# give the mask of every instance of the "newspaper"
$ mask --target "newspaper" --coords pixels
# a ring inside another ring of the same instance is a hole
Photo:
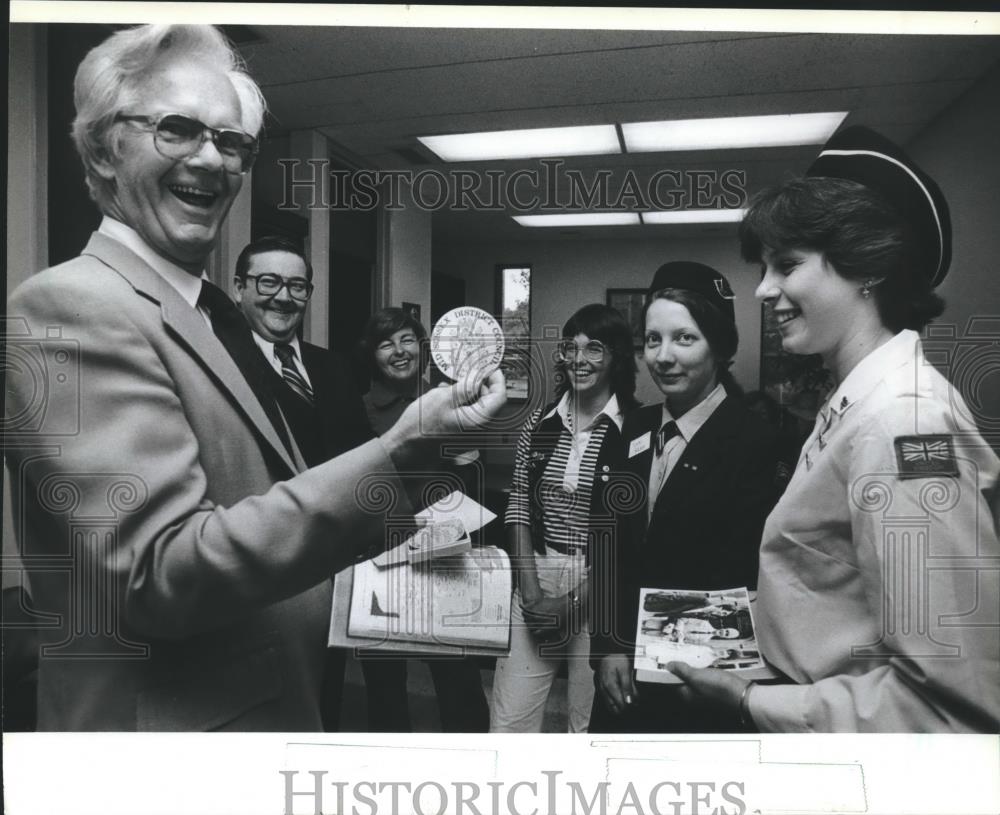
[[[511,600],[511,571],[508,556],[495,547],[481,547],[457,555],[414,564],[404,563],[388,568],[380,568],[370,560],[355,566],[347,632],[349,636],[371,638],[385,641],[484,647],[507,650],[509,641]]]

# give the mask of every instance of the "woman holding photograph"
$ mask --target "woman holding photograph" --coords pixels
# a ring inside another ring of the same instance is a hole
[[[600,303],[583,307],[566,322],[557,351],[557,401],[534,412],[525,424],[518,441],[510,501],[505,519],[518,582],[512,607],[511,656],[498,659],[494,679],[491,732],[541,733],[546,703],[560,663],[568,663],[568,730],[586,732],[594,693],[586,620],[589,549],[600,528],[614,529],[614,518],[607,509],[611,474],[621,469],[623,456],[620,431],[623,412],[637,406],[634,396],[636,371],[630,329],[618,312]]]
[[[1000,643],[997,633],[997,581],[986,565],[1000,558],[993,508],[1000,462],[979,433],[962,398],[925,359],[918,331],[943,311],[943,301],[932,292],[948,271],[951,235],[948,208],[938,186],[892,143],[866,128],[850,128],[835,135],[803,178],[764,191],[755,198],[739,230],[743,256],[763,270],[757,296],[773,307],[787,352],[821,355],[837,384],[821,411],[788,488],[764,527],[755,618],[762,655],[792,680],[788,684],[755,685],[730,672],[677,667],[693,698],[715,703],[721,715],[750,722],[762,731],[877,732],[996,732],[1000,725]]]
[[[664,396],[664,403],[641,408],[627,415],[622,432],[627,456],[626,468],[646,492],[640,511],[624,519],[614,546],[595,560],[591,583],[596,613],[592,621],[592,660],[597,671],[597,688],[591,724],[591,732],[716,732],[732,730],[732,724],[708,706],[687,704],[680,684],[634,683],[633,672],[640,589],[653,588],[703,591],[756,586],[758,548],[764,521],[780,494],[785,468],[779,467],[777,433],[744,406],[739,389],[729,371],[738,343],[732,292],[724,275],[700,263],[681,261],[664,264],[654,275],[644,313],[644,358],[652,378]]]

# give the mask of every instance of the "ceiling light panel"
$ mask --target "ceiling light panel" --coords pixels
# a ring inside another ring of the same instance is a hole
[[[557,214],[512,216],[520,225],[528,227],[557,227],[580,226],[636,225],[640,223],[638,214],[633,212],[612,212],[608,213],[563,213]]]
[[[742,220],[746,211],[745,209],[695,209],[689,210],[642,212],[643,222],[647,224],[668,224],[715,223],[738,222]]]
[[[621,154],[620,145],[614,125],[595,125],[590,126],[530,129],[416,137],[421,143],[445,161],[458,162],[609,154]]]
[[[812,113],[628,123],[621,125],[627,151],[634,152],[687,151],[717,149],[790,146],[826,143],[846,116],[846,112]]]

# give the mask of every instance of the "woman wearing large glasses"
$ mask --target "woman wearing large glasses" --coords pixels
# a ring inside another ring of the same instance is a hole
[[[541,732],[546,703],[561,661],[568,663],[568,731],[586,732],[594,691],[586,620],[588,548],[601,524],[613,526],[613,518],[605,517],[612,475],[621,469],[622,453],[620,430],[624,411],[633,408],[636,370],[630,329],[617,311],[597,303],[578,310],[564,326],[556,357],[557,401],[534,412],[522,430],[517,446],[511,496],[506,516],[510,545],[516,566],[517,584],[512,611],[511,654],[497,661],[491,716],[491,732]]]
[[[594,609],[592,648],[598,687],[591,724],[593,732],[723,732],[735,729],[734,723],[707,706],[687,704],[679,685],[636,683],[632,678],[640,588],[709,590],[756,586],[757,556],[763,522],[778,498],[786,469],[779,466],[776,432],[748,410],[729,370],[738,345],[733,298],[727,279],[709,266],[681,260],[660,266],[653,279],[644,313],[644,358],[653,381],[664,395],[664,403],[641,408],[627,415],[622,433],[627,455],[626,468],[644,488],[640,511],[624,516],[614,548],[594,559],[602,567],[591,574]]]

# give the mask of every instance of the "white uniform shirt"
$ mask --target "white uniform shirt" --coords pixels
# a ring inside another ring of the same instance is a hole
[[[924,358],[917,333],[905,330],[867,356],[843,381],[817,418],[816,428],[805,444],[794,476],[764,528],[755,619],[763,656],[801,685],[759,685],[750,696],[750,712],[763,731],[928,732],[996,728],[1000,712],[1000,614],[998,610],[1000,547],[989,499],[995,493],[1000,462],[980,435],[962,398]]]

